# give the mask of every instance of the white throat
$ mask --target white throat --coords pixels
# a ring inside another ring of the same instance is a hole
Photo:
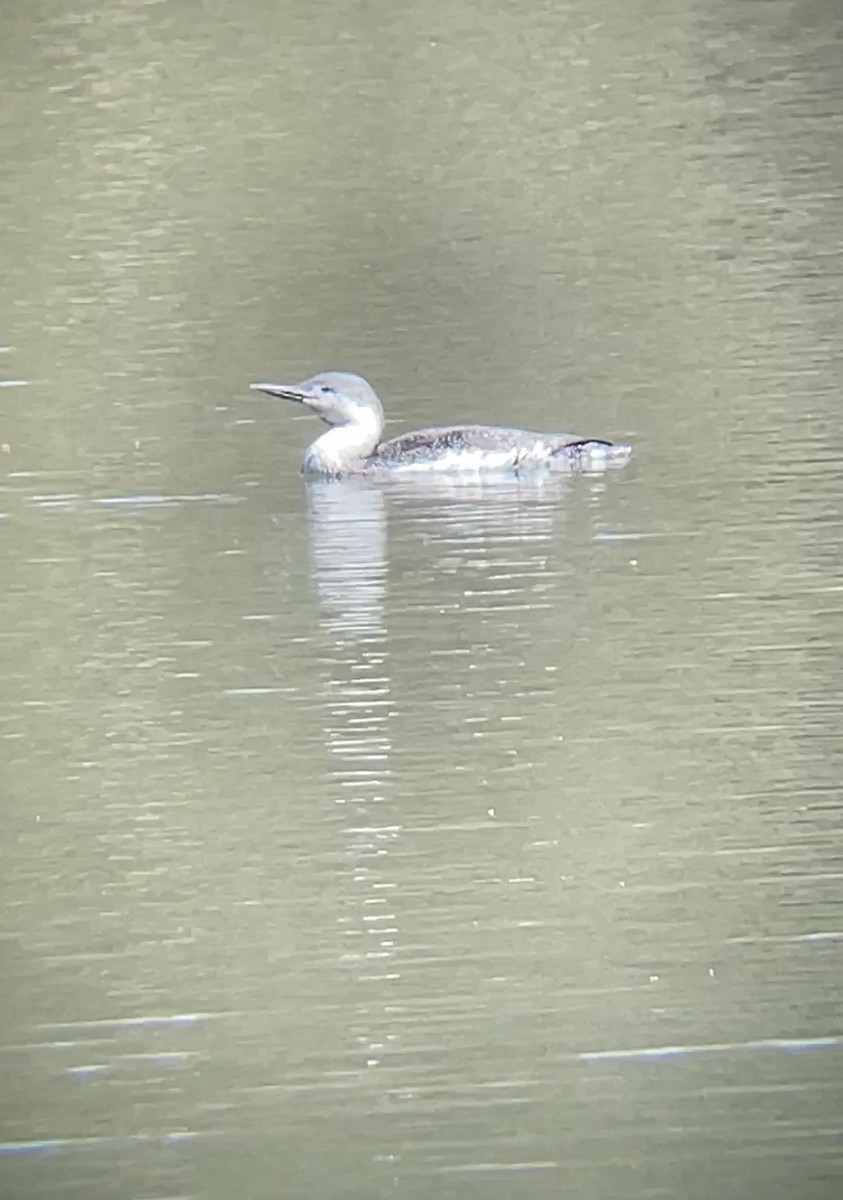
[[[332,427],[315,440],[305,451],[303,457],[303,468],[311,473],[337,474],[352,468],[356,462],[369,456],[375,449],[382,433],[383,423],[378,413],[361,407],[356,414],[354,422]]]

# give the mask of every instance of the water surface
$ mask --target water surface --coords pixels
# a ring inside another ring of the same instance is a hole
[[[92,10],[41,0],[0,19],[4,71],[0,397],[3,684],[0,699],[4,985],[0,1170],[5,1194],[26,1197],[501,1197],[838,1197],[841,1183],[841,451],[839,447],[842,21],[833,5],[706,4],[425,7],[419,10],[109,1]],[[296,462],[316,423],[247,390],[250,379],[304,376],[323,366],[363,371],[385,396],[391,431],[450,420],[517,422],[631,440],[636,456],[625,472],[540,482],[303,485]]]

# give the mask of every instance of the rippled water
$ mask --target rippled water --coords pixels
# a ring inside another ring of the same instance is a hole
[[[3,987],[0,1192],[23,1197],[514,1197],[837,1197],[841,1180],[841,465],[840,437],[841,19],[834,7],[707,3],[660,12],[635,4],[399,10],[108,2],[89,12],[52,0],[0,18],[4,77],[0,374],[3,688],[0,692]],[[635,459],[622,473],[531,481],[302,484],[296,460],[317,425],[246,388],[252,378],[301,376],[328,366],[364,371],[385,396],[391,431],[461,418],[570,429],[632,441]]]

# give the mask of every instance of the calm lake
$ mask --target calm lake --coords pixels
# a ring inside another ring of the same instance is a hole
[[[0,252],[0,642],[0,920],[0,1194],[13,1200],[748,1200],[836,1200],[843,1192],[843,409],[843,8],[788,0],[586,0],[402,5],[211,0],[33,0],[0,13]],[[364,373],[385,400],[390,435],[422,425],[475,420],[629,440],[635,455],[625,471],[541,479],[303,482],[297,462],[320,425],[293,405],[248,391],[253,379],[300,379],[324,367]]]

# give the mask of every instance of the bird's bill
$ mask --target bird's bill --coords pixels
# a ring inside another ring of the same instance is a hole
[[[308,393],[298,386],[280,383],[266,382],[260,382],[250,384],[251,390],[256,390],[272,396],[306,404],[309,399]]]

